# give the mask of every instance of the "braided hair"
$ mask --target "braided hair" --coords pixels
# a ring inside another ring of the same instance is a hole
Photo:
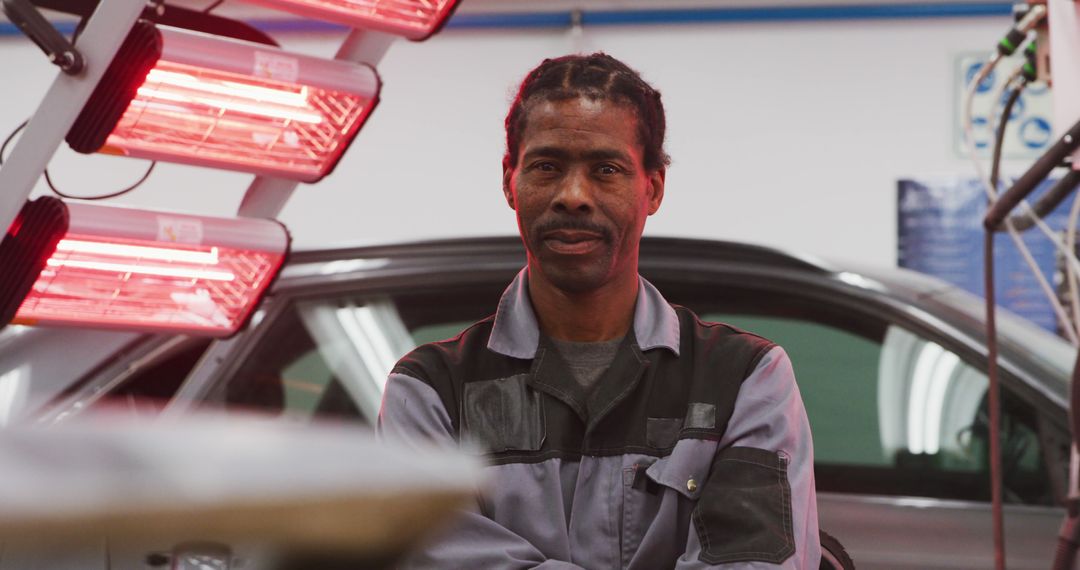
[[[647,170],[654,171],[665,167],[671,162],[663,147],[666,126],[665,115],[660,93],[643,80],[639,74],[622,62],[602,52],[588,55],[569,55],[553,59],[546,59],[529,73],[521,84],[505,121],[507,148],[503,163],[511,168],[516,166],[521,138],[525,128],[528,109],[534,101],[561,101],[583,97],[592,100],[606,100],[631,106],[636,111],[638,136],[644,152],[644,165]]]

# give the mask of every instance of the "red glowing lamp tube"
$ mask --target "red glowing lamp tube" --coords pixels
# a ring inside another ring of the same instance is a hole
[[[457,0],[246,0],[291,12],[302,16],[336,22],[353,27],[375,29],[417,41],[425,39],[437,32],[449,18],[457,4]]]
[[[228,219],[73,203],[61,203],[67,214],[66,228],[55,229],[55,250],[44,252],[45,263],[19,306],[12,322],[23,324],[43,324],[191,334],[222,337],[232,335],[244,325],[283,264],[290,243],[286,229],[276,221],[248,218]],[[12,238],[11,230],[0,248],[0,258]],[[24,225],[17,232],[35,231]]]
[[[377,103],[381,82],[371,66],[288,53],[276,47],[139,22],[128,37],[67,137],[72,148],[83,153],[98,152],[241,171],[314,183],[331,172]]]

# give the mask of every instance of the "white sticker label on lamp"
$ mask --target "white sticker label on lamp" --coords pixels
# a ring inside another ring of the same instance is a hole
[[[196,219],[168,217],[160,215],[157,219],[158,225],[157,240],[161,241],[178,243],[195,244],[197,245],[203,243],[203,225],[201,221]]]
[[[289,83],[295,83],[299,76],[300,63],[298,59],[277,54],[255,51],[255,57],[254,76],[276,80]]]

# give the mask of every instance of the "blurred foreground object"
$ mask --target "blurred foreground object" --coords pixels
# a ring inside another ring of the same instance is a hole
[[[150,422],[100,416],[47,428],[16,427],[0,431],[0,532],[9,547],[56,550],[84,548],[89,542],[104,539],[111,545],[169,544],[174,553],[189,552],[189,545],[217,544],[224,553],[235,545],[260,551],[258,566],[246,560],[243,568],[379,568],[393,561],[424,534],[446,518],[473,493],[478,469],[476,462],[445,450],[419,454],[378,445],[368,430],[333,424],[302,426],[252,418],[236,419],[196,415],[165,422]],[[229,568],[227,557],[209,568]],[[184,560],[174,559],[172,568],[186,568]]]

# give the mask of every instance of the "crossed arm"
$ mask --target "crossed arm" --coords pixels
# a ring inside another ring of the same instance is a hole
[[[674,565],[677,570],[720,569],[725,570],[803,569],[817,570],[820,557],[816,502],[813,473],[813,454],[809,425],[787,355],[779,348],[774,348],[761,361],[756,369],[744,382],[724,436],[719,445],[718,457],[722,460],[726,453],[740,455],[742,451],[728,452],[739,447],[778,452],[787,458],[787,478],[790,496],[789,520],[794,552],[784,560],[776,562],[748,561],[738,557],[716,556],[717,545],[703,545],[696,525],[704,519],[696,517],[692,520],[685,550]],[[550,559],[529,541],[482,514],[478,502],[459,516],[452,528],[409,560],[408,568],[439,568],[578,569],[582,567],[565,561]],[[377,428],[380,437],[406,445],[427,441],[456,448],[458,443],[450,418],[434,390],[422,381],[403,374],[392,374],[388,380]],[[707,481],[703,499],[712,491]]]

